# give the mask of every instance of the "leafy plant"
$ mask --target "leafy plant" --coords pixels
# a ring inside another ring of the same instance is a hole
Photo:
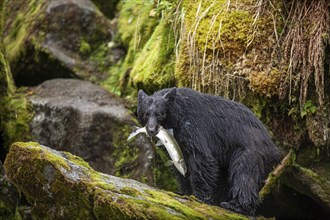
[[[302,110],[301,108],[300,114],[301,118],[305,117],[307,115],[311,115],[315,113],[316,111],[316,107],[312,102],[311,100],[307,100],[304,104]]]

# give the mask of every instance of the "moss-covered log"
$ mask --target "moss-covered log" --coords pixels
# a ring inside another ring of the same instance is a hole
[[[168,192],[159,190],[133,180],[120,178],[99,173],[95,171],[85,162],[81,159],[69,153],[56,151],[44,146],[31,142],[26,143],[20,142],[12,145],[5,161],[5,170],[10,180],[18,186],[32,206],[32,215],[38,219],[248,219],[244,216],[233,213],[214,206],[209,206],[199,202],[195,198],[181,196]]]

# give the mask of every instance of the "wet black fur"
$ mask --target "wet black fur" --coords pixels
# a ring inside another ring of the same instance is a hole
[[[262,186],[264,181],[268,174],[281,159],[281,153],[272,141],[260,120],[244,105],[221,97],[208,95],[186,88],[163,89],[150,96],[139,90],[139,99],[137,112],[140,123],[147,126],[147,131],[154,135],[159,125],[168,129],[173,128],[175,138],[180,145],[188,171],[185,177],[179,174],[178,178],[181,186],[182,193],[188,195],[193,194],[199,199],[209,204],[216,205],[242,213],[253,216],[258,205],[259,200],[258,193]]]

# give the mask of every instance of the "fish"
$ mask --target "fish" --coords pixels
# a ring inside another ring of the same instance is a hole
[[[160,126],[156,135],[156,136],[161,142],[165,147],[171,159],[171,162],[182,175],[185,176],[187,169],[183,156],[182,152],[177,142],[171,133],[171,132]],[[136,130],[131,133],[128,137],[128,141],[130,140],[138,134],[141,133],[146,133],[147,135],[146,127],[136,127]]]
[[[163,142],[159,139],[156,143],[155,145],[159,147],[160,146],[164,146]],[[167,129],[167,130],[171,135],[173,138],[174,134],[173,129]]]
[[[129,141],[133,138],[140,133],[144,133],[147,134],[147,132],[146,127],[140,127],[142,128],[135,126],[134,125],[135,130],[128,136],[127,141]]]
[[[185,162],[183,158],[183,155],[181,150],[177,142],[171,133],[165,129],[161,126],[160,126],[159,130],[156,136],[162,142],[166,149],[172,161],[171,161],[178,171],[179,171],[184,177],[187,171],[187,170]]]

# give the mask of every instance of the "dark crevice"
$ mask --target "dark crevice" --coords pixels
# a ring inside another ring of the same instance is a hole
[[[2,135],[2,133],[4,132],[0,131],[0,135],[1,133],[0,138],[0,160],[3,164],[6,156],[6,151],[4,145],[4,141]]]
[[[23,58],[16,62],[11,64],[11,68],[14,80],[17,87],[24,86],[36,86],[45,81],[50,79],[59,78],[80,78],[74,72],[64,65],[58,60],[56,58],[52,58],[50,55],[43,51],[36,51],[31,45],[26,51],[26,55],[23,56]]]
[[[258,214],[267,217],[274,217],[278,220],[294,219],[307,220],[317,220],[330,219],[330,213],[315,201],[311,198],[296,191],[288,186],[283,185],[277,189],[275,193],[266,197],[261,206]]]

